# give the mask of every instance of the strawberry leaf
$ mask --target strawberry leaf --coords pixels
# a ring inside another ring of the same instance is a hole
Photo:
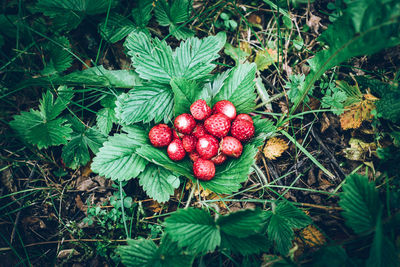
[[[240,238],[234,235],[229,235],[221,231],[221,248],[229,249],[234,253],[238,253],[245,256],[247,255],[256,254],[267,251],[271,245],[266,236],[260,234],[256,234],[245,237]]]
[[[241,157],[238,159],[230,160],[227,164],[220,166],[216,168],[216,175],[212,180],[208,181],[200,181],[200,183],[203,187],[208,189],[216,193],[229,194],[236,191],[240,189],[242,182],[246,181],[250,172],[250,166],[254,163],[255,159],[254,158],[258,150],[252,145],[249,144],[244,147]]]
[[[119,95],[117,102],[116,115],[122,124],[131,124],[141,122],[147,123],[153,120],[157,123],[164,119],[164,122],[168,122],[172,119],[173,98],[173,94],[171,89],[165,85],[157,84],[151,84],[147,83],[142,86],[138,86],[131,90],[126,94]]]
[[[139,176],[140,180],[139,181],[140,184],[146,192],[148,196],[161,203],[169,200],[170,196],[174,194],[174,189],[178,188],[180,183],[178,176],[174,175],[174,173],[164,168],[158,166],[154,164],[148,164],[143,172]]]
[[[182,161],[176,162],[171,160],[167,155],[166,151],[155,148],[150,145],[144,145],[136,150],[136,153],[142,157],[155,164],[163,167],[171,171],[181,175],[189,178],[194,179],[192,173],[192,164],[186,158]]]
[[[140,156],[136,154],[137,149],[142,145],[141,139],[136,139],[132,136],[125,134],[116,134],[116,135],[109,137],[107,142],[104,143],[103,146],[96,155],[91,166],[93,171],[113,180],[126,181],[136,177],[144,170],[148,162]]]
[[[180,247],[187,247],[189,251],[192,251],[197,254],[213,251],[221,242],[221,238],[219,230],[214,220],[207,211],[200,209],[189,208],[187,209],[180,209],[165,220],[165,230],[167,234],[171,236],[172,240],[177,241]]]
[[[179,115],[183,113],[187,113],[190,109],[191,104],[196,101],[201,93],[202,93],[200,85],[197,82],[179,78],[174,78],[171,82],[171,86],[174,93],[174,112],[175,116]]]
[[[220,217],[217,221],[217,225],[219,225],[221,231],[229,235],[235,236],[239,238],[247,237],[261,232],[263,225],[264,221],[264,217],[261,211],[257,209],[253,210],[248,209],[246,210],[242,210]]]
[[[252,64],[247,63],[239,65],[231,70],[228,77],[224,82],[224,84],[221,89],[218,93],[213,100],[213,104],[221,100],[228,100],[232,102],[235,106],[238,114],[241,113],[248,113],[253,111],[255,107],[255,103],[256,95],[254,91],[255,87],[255,80],[256,66],[253,62]]]

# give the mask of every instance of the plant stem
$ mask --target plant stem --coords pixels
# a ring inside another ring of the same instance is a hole
[[[121,208],[123,220],[125,230],[126,234],[127,239],[129,236],[128,230],[126,222],[124,207],[123,198],[122,190],[123,190],[122,186],[122,182],[120,180],[119,185],[120,198],[121,204]]]
[[[184,208],[185,209],[187,209],[190,205],[191,200],[193,196],[194,192],[196,188],[194,184],[192,184],[192,189],[189,196],[186,204]]]

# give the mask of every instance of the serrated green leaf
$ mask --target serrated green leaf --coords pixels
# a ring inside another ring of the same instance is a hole
[[[149,144],[148,131],[140,124],[133,124],[135,125],[124,126],[122,127],[122,131],[126,132],[130,138],[132,138],[141,144]]]
[[[400,89],[398,88],[393,88],[393,90],[389,90],[384,94],[383,94],[381,99],[376,102],[376,107],[379,118],[380,117],[390,120],[395,123],[400,121]]]
[[[72,55],[69,51],[70,49],[70,45],[69,41],[66,37],[62,36],[62,37],[53,38],[53,41],[48,43],[46,50],[50,60],[44,70],[42,70],[42,74],[45,75],[53,74],[58,72],[62,72],[68,69],[72,65],[73,59]],[[55,44],[54,42],[59,43]]]
[[[183,113],[187,113],[190,109],[191,104],[197,100],[202,92],[202,90],[199,83],[195,81],[191,81],[186,79],[180,78],[175,78],[171,80],[171,86],[174,93],[174,111],[175,117]]]
[[[211,105],[211,99],[215,97],[221,89],[223,86],[227,77],[229,76],[230,70],[228,70],[224,72],[216,75],[212,81],[205,84],[202,92],[208,96],[210,97],[210,98],[206,100],[209,105]],[[203,96],[199,97],[202,98]]]
[[[152,267],[154,256],[156,254],[157,248],[156,244],[152,240],[148,240],[144,239],[135,240],[127,239],[128,246],[119,246],[116,251],[120,255],[122,263],[126,266],[139,267],[145,266],[146,267]]]
[[[14,129],[21,138],[32,144],[37,145],[39,149],[62,144],[66,144],[71,137],[72,130],[66,119],[60,118],[56,118],[66,107],[73,95],[69,91],[64,94],[62,93],[63,88],[61,88],[60,95],[55,102],[53,95],[48,91],[44,93],[41,100],[40,99],[39,111],[31,109],[28,113],[24,111],[19,115],[14,116],[14,120],[10,122],[10,126]]]
[[[179,26],[174,25],[170,25],[169,28],[170,33],[177,39],[180,40],[185,40],[189,38],[194,36],[195,32],[188,28],[181,25]]]
[[[133,138],[125,134],[116,134],[116,135],[109,137],[107,142],[104,143],[103,146],[96,155],[91,166],[93,171],[113,180],[124,181],[137,177],[145,168],[148,161],[136,154],[137,149],[143,144]]]
[[[239,159],[231,160],[225,165],[219,166],[216,169],[216,175],[212,180],[208,181],[200,181],[200,183],[203,187],[208,189],[216,193],[226,194],[230,194],[240,189],[241,183],[247,180],[250,173],[250,166],[254,163],[255,159],[254,158],[258,150],[252,145],[248,144],[245,145],[241,156]]]
[[[221,242],[221,238],[220,233],[214,220],[207,211],[200,209],[189,208],[187,209],[180,209],[165,220],[165,230],[174,241],[178,242],[180,247],[187,247],[191,251],[195,252],[196,254],[209,252],[214,250]]]
[[[184,42],[175,50],[174,57],[174,63],[176,70],[175,77],[181,77],[190,80],[195,80],[204,79],[214,69],[215,65],[211,63],[211,62],[219,57],[218,53],[226,42],[226,34],[221,32],[215,36],[211,36],[201,39],[194,37],[188,39]]]
[[[170,171],[162,167],[158,167],[157,165],[152,164],[148,164],[143,172],[139,176],[140,180],[139,181],[140,184],[146,192],[148,196],[161,203],[169,200],[170,196],[174,194],[174,189],[178,188],[180,183],[179,178]]]
[[[108,18],[107,23],[106,25],[104,21],[99,24],[99,32],[103,38],[107,41],[111,43],[114,43],[119,41],[126,37],[127,35],[136,30],[136,26],[132,21],[125,17],[117,13],[111,13]]]
[[[253,62],[252,64],[247,63],[239,65],[230,71],[229,76],[225,81],[224,85],[216,96],[213,100],[213,104],[221,100],[229,100],[235,105],[237,113],[249,113],[253,111],[255,107],[255,103],[256,95],[254,91],[255,89],[255,80],[256,66]]]
[[[138,239],[140,240],[127,240],[128,244],[127,246],[120,246],[117,248],[117,252],[121,257],[122,262],[125,266],[138,267],[151,267],[155,266],[162,267],[170,267],[181,266],[183,267],[192,266],[193,260],[194,259],[193,255],[188,255],[178,247],[176,242],[172,241],[168,235],[164,235],[158,248],[152,240]]]
[[[158,23],[162,26],[176,25],[177,24],[186,22],[190,18],[190,14],[192,9],[192,1],[188,0],[177,0],[173,1],[171,6],[167,0],[160,0],[156,2],[155,11],[155,15]]]
[[[139,0],[141,1],[137,1],[137,7],[132,9],[132,15],[133,19],[135,22],[136,26],[137,26],[141,28],[147,27],[146,26],[151,18],[151,12],[153,8],[153,0]]]
[[[235,47],[228,43],[226,43],[224,47],[224,53],[229,56],[234,60],[236,64],[235,65],[237,66],[245,62],[248,56],[250,56],[250,54],[242,50],[238,47]]]
[[[192,179],[193,181],[192,164],[189,160],[185,159],[181,161],[177,162],[171,160],[167,155],[166,151],[155,148],[150,145],[144,145],[136,150],[136,153],[142,157],[155,164],[163,167],[173,172]]]
[[[126,94],[119,96],[117,102],[116,115],[122,124],[131,124],[139,122],[147,123],[153,120],[157,123],[163,120],[167,123],[172,119],[173,97],[172,89],[165,85],[157,84],[144,84],[146,85],[134,87],[136,89],[131,90]]]
[[[118,121],[117,120],[115,116],[115,110],[110,108],[104,108],[100,110],[99,110],[96,115],[97,128],[101,131],[100,132],[106,135],[108,135],[110,132],[112,128],[114,122]]]
[[[142,32],[131,32],[126,39],[124,45],[128,51],[127,54],[131,57],[132,65],[141,78],[151,81],[169,84],[171,78],[175,76],[175,70],[172,53],[172,49],[167,45],[165,41],[161,41],[157,38],[151,38]]]
[[[219,226],[221,231],[228,235],[235,236],[241,238],[247,237],[261,232],[264,224],[264,217],[262,213],[259,209],[254,210],[246,209],[247,210],[242,210],[223,216],[219,217],[216,222]]]
[[[339,204],[343,211],[343,216],[346,220],[346,224],[353,229],[355,233],[360,234],[367,233],[375,227],[379,210],[381,205],[377,191],[373,182],[368,182],[368,178],[357,174],[347,176],[346,181],[343,187],[343,192],[341,195]]]
[[[268,226],[267,230],[268,236],[270,240],[274,241],[275,247],[278,252],[282,255],[288,255],[289,250],[292,246],[292,241],[294,237],[294,233],[292,229],[288,224],[286,218],[283,217],[277,214],[272,214],[270,217]]]
[[[240,238],[234,235],[228,235],[221,231],[221,248],[225,248],[230,250],[234,253],[237,253],[245,256],[253,254],[257,254],[268,251],[270,246],[270,242],[268,241],[267,237],[260,234],[251,235],[247,237]]]
[[[286,220],[289,227],[294,228],[302,228],[308,226],[312,221],[310,217],[308,216],[303,212],[294,206],[288,201],[282,201],[277,204],[277,205],[274,212]]]
[[[108,0],[39,0],[36,5],[36,9],[40,12],[47,16],[54,19],[55,24],[62,29],[68,29],[68,30],[76,28],[84,18],[87,15],[93,15],[107,12],[109,5],[114,6],[117,2],[113,0],[111,2]]]
[[[262,119],[261,116],[256,116],[252,117],[255,129],[255,133],[253,138],[248,142],[256,147],[258,147],[264,144],[265,139],[271,137],[275,135],[277,131],[277,127],[274,125],[273,121],[266,119]]]

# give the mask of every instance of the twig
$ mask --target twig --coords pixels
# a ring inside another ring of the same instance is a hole
[[[190,205],[191,200],[193,196],[194,192],[196,188],[194,184],[192,184],[192,189],[189,196],[186,204],[184,208],[185,209],[187,209]]]

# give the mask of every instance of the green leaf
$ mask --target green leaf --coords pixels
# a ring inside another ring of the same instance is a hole
[[[56,72],[62,72],[68,69],[72,65],[73,59],[72,54],[67,50],[70,50],[70,45],[69,41],[66,37],[62,36],[63,37],[54,38],[53,41],[55,42],[49,42],[46,48],[48,57],[49,56],[50,60],[45,68],[42,72],[43,75],[53,74]],[[56,41],[59,45],[55,44]]]
[[[128,51],[127,54],[131,57],[132,65],[141,78],[151,81],[162,83],[169,83],[171,78],[175,75],[175,70],[172,53],[172,49],[167,45],[165,41],[161,41],[157,38],[151,38],[142,32],[131,32],[126,39],[124,45]]]
[[[369,253],[369,257],[366,264],[367,267],[377,267],[394,266],[398,265],[398,256],[394,245],[384,234],[381,213],[383,212],[379,212],[379,213],[376,225],[376,229],[373,242]]]
[[[216,193],[226,194],[230,194],[233,192],[235,192],[241,188],[241,183],[246,181],[250,172],[250,166],[254,163],[255,159],[254,158],[258,150],[253,145],[245,145],[241,156],[239,159],[231,160],[226,164],[217,167],[215,176],[212,180],[208,181],[200,181],[200,183],[203,187],[208,189]]]
[[[109,0],[39,0],[36,6],[37,11],[41,12],[45,15],[50,17],[54,19],[56,25],[60,28],[69,30],[77,27],[86,15],[93,15],[107,12],[109,5],[114,6],[116,3],[116,1],[112,0],[110,4]]]
[[[102,133],[107,136],[110,132],[112,128],[114,122],[118,121],[117,120],[115,116],[115,110],[111,108],[103,108],[97,112],[96,117],[97,127],[100,131]]]
[[[153,0],[139,0],[141,1],[137,1],[137,7],[132,9],[132,15],[133,19],[135,22],[136,26],[142,28],[146,27],[148,23],[151,18],[151,12],[153,8]]]
[[[221,231],[221,248],[225,248],[231,250],[233,253],[237,253],[245,256],[253,254],[258,254],[261,252],[267,252],[270,246],[270,242],[268,241],[267,237],[260,234],[251,235],[247,237],[241,238],[234,235],[228,235]]]
[[[155,15],[158,23],[162,26],[176,25],[176,24],[185,22],[190,18],[190,14],[192,9],[192,1],[188,0],[177,0],[173,1],[170,7],[168,0],[160,0],[156,2],[155,11]]]
[[[170,33],[177,39],[180,40],[184,40],[194,36],[195,32],[189,29],[190,28],[183,27],[181,24],[180,26],[170,25],[169,28]]]
[[[223,86],[219,92],[213,100],[213,104],[221,100],[228,100],[232,102],[235,106],[238,114],[241,113],[249,113],[253,111],[255,107],[255,103],[256,95],[254,91],[255,87],[255,81],[256,65],[254,64],[245,63],[238,66],[234,68],[230,71],[229,76],[225,81]]]
[[[157,248],[156,244],[152,240],[148,240],[144,239],[135,240],[127,239],[128,246],[119,246],[116,251],[120,255],[122,263],[126,266],[131,267],[129,266],[136,267],[140,267],[144,266],[149,267],[153,266],[154,255],[156,254]]]
[[[253,146],[258,147],[264,144],[265,139],[271,137],[275,135],[277,131],[277,129],[273,122],[273,121],[266,119],[262,119],[261,116],[255,116],[253,117],[252,117],[255,129],[255,133],[253,139],[250,140],[250,144],[255,145]]]
[[[148,161],[136,154],[137,149],[143,144],[141,142],[126,134],[116,134],[116,135],[109,137],[107,142],[104,143],[103,146],[96,155],[91,166],[92,170],[97,173],[113,180],[126,181],[136,177],[144,170]]]
[[[65,164],[70,168],[75,169],[89,162],[90,156],[88,146],[93,153],[97,153],[102,145],[106,140],[106,137],[98,131],[92,128],[86,128],[77,118],[73,117],[68,120],[72,125],[73,132],[71,136],[71,140],[63,147],[62,152],[62,158]]]
[[[400,2],[395,0],[390,1],[356,0],[348,3],[344,15],[340,17],[323,32],[319,37],[319,41],[324,42],[329,48],[318,52],[309,62],[311,70],[307,77],[302,90],[302,96],[300,100],[304,99],[315,83],[327,70],[353,57],[363,55],[370,55],[389,47],[395,46],[400,43],[400,33],[398,30],[400,23]],[[293,112],[297,107],[301,100],[291,108]]]
[[[274,241],[275,247],[278,252],[282,255],[287,255],[289,252],[289,250],[292,246],[292,241],[294,237],[294,233],[292,229],[287,222],[286,218],[283,217],[277,214],[271,214],[270,217],[268,226],[267,230],[268,236],[270,240]]]
[[[339,204],[343,211],[343,216],[346,220],[346,224],[353,229],[356,234],[364,234],[370,232],[375,227],[379,210],[381,206],[381,203],[379,199],[378,193],[373,182],[368,182],[368,178],[357,174],[347,176],[346,181],[343,187],[343,192],[341,195]]]
[[[224,47],[224,53],[229,56],[235,61],[237,67],[240,64],[244,63],[247,59],[248,56],[250,56],[250,54],[242,50],[238,47],[235,47],[228,43],[226,43]]]
[[[148,196],[161,203],[169,200],[170,196],[174,194],[174,189],[178,188],[180,184],[179,178],[170,171],[166,169],[153,164],[148,164],[143,172],[139,176],[140,180],[139,182],[140,184],[146,192]]]
[[[304,88],[305,78],[304,74],[294,74],[289,76],[289,80],[286,83],[284,88],[289,89],[287,93],[287,94],[289,98],[292,103],[297,103],[301,101],[304,93]],[[311,99],[307,96],[302,99],[307,103]],[[312,96],[312,89],[308,91],[308,95]]]
[[[337,246],[327,246],[322,248],[318,251],[317,252],[313,258],[312,266],[319,267],[331,267],[352,266],[356,266],[358,265],[348,264],[347,265],[348,257],[345,250],[341,247]]]
[[[293,205],[288,201],[282,201],[276,206],[275,213],[282,217],[286,220],[289,227],[294,228],[302,228],[308,226],[312,221],[310,217]]]
[[[155,148],[150,145],[144,145],[136,150],[136,153],[142,157],[155,164],[163,167],[173,172],[194,180],[192,172],[192,164],[189,160],[185,159],[181,161],[177,162],[171,160],[167,155],[166,151]]]
[[[347,99],[347,95],[345,91],[340,90],[340,87],[332,87],[328,89],[323,97],[321,102],[321,106],[324,108],[328,108],[337,109],[337,110],[332,111],[335,115],[339,115],[343,113],[344,109],[344,103],[345,103]]]
[[[171,267],[180,266],[184,267],[192,265],[194,257],[187,254],[178,247],[176,242],[173,242],[168,235],[164,235],[161,241],[160,247],[157,247],[155,243],[151,240],[140,239],[136,240],[127,240],[128,246],[119,246],[116,251],[121,257],[122,262],[125,266],[132,267],[151,267],[155,266],[164,267]]]
[[[254,210],[246,209],[247,210],[242,210],[219,217],[216,223],[219,225],[221,231],[226,234],[240,238],[248,237],[248,236],[260,233],[263,227],[264,219],[262,212],[258,209]]]
[[[72,130],[66,119],[60,118],[55,118],[65,109],[73,94],[64,87],[60,87],[59,90],[59,96],[55,102],[54,98],[50,91],[45,92],[40,100],[39,111],[31,109],[29,112],[22,111],[20,115],[15,115],[14,120],[10,122],[10,126],[14,129],[20,137],[30,143],[35,145],[40,149],[62,144],[66,144],[68,139],[70,139]]]
[[[107,23],[108,24],[105,24],[105,20],[99,24],[99,32],[103,38],[107,41],[111,43],[114,43],[119,41],[126,37],[127,35],[136,30],[136,26],[135,25],[132,21],[125,17],[119,14],[115,13],[111,13],[108,18]]]
[[[188,39],[184,42],[175,50],[174,57],[174,64],[176,69],[175,76],[184,78],[190,80],[197,80],[206,78],[216,65],[210,63],[219,57],[218,53],[225,43],[226,39],[225,33],[221,32],[215,36],[211,36],[201,39],[194,37]]]
[[[378,101],[376,103],[376,107],[379,118],[380,117],[390,120],[395,123],[400,121],[400,89],[398,88],[392,88],[392,90],[387,90],[387,94],[383,94],[382,98]]]
[[[207,211],[200,209],[189,208],[187,209],[180,209],[165,220],[165,232],[170,235],[172,239],[178,243],[180,247],[186,247],[197,254],[205,253],[214,251],[221,241],[220,233],[214,220]]]
[[[217,74],[212,81],[205,84],[204,86],[203,93],[209,97],[211,98],[209,99],[206,100],[208,104],[211,104],[211,99],[215,97],[224,85],[225,81],[229,75],[230,71],[230,70],[225,71],[225,72]]]
[[[197,100],[202,92],[200,85],[196,81],[192,81],[181,78],[175,78],[171,80],[171,86],[174,93],[174,112],[175,116],[179,115],[183,113],[187,113],[190,109],[191,104]]]
[[[163,120],[167,123],[172,120],[173,94],[171,89],[165,85],[147,83],[142,86],[138,86],[131,90],[126,94],[119,95],[117,102],[116,114],[121,123],[126,124],[132,124],[138,122],[142,122],[147,123],[153,120],[157,123]]]

